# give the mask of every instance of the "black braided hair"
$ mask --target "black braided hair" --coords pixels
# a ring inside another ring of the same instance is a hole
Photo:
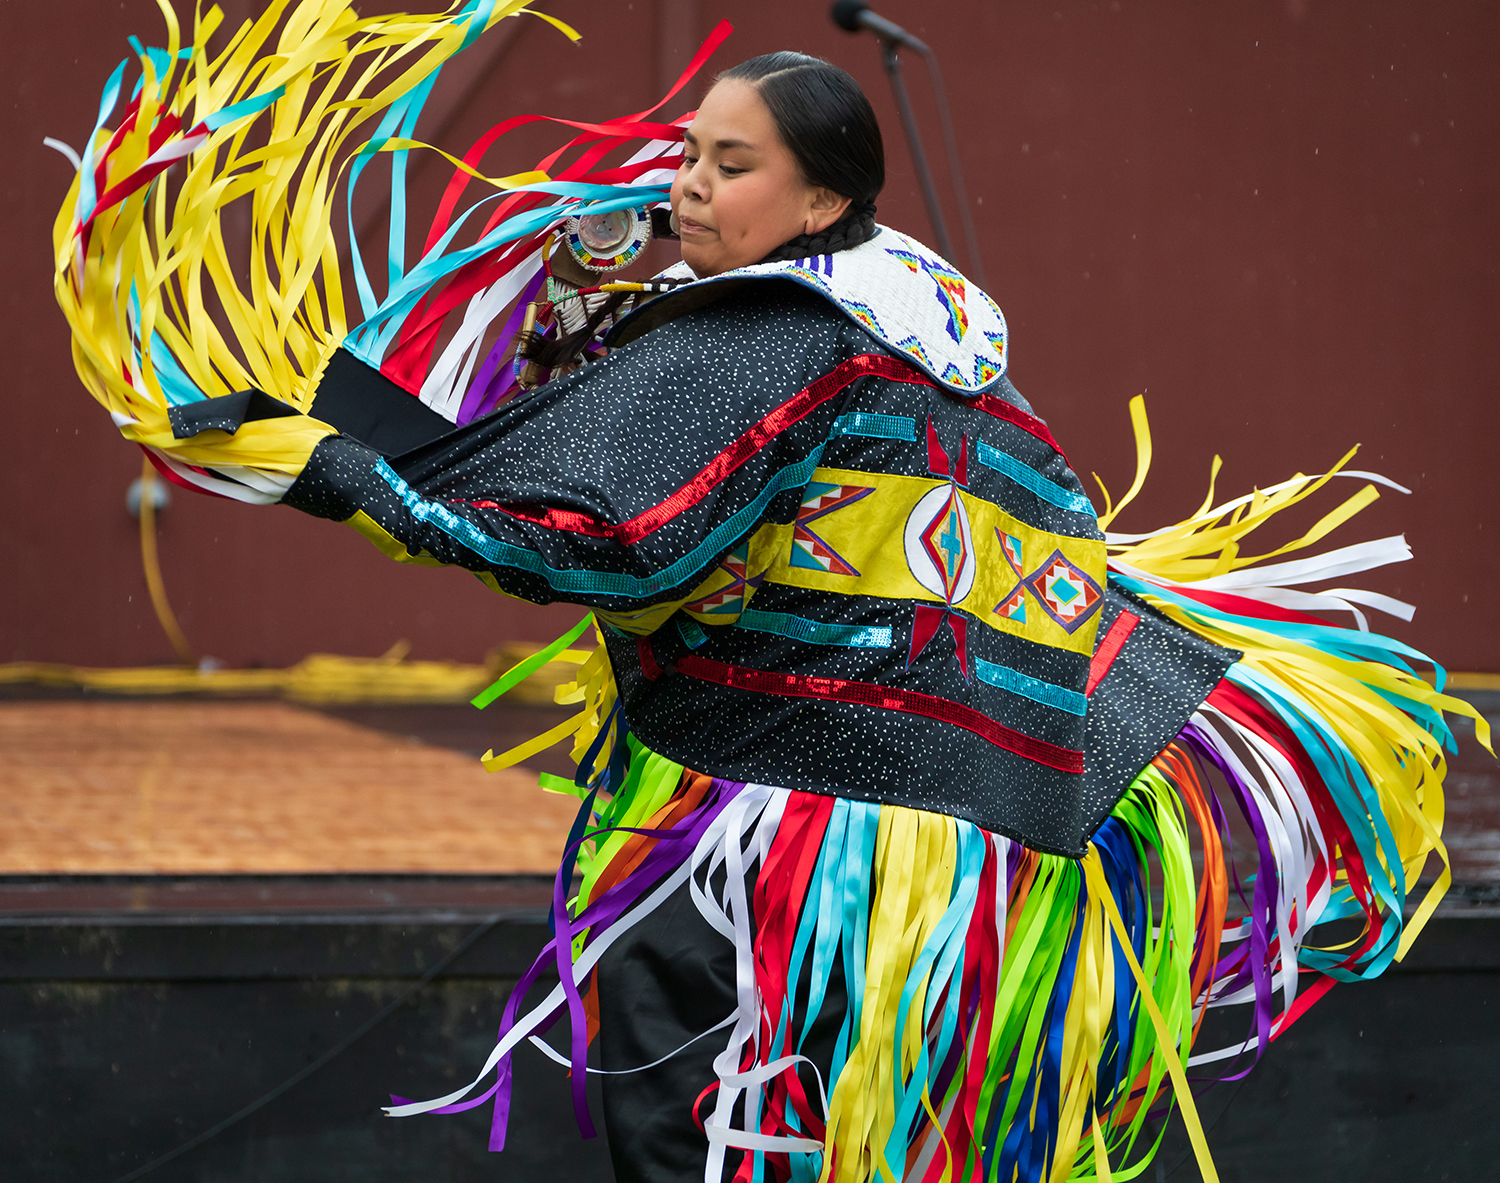
[[[803,234],[786,242],[762,259],[760,263],[772,263],[833,253],[859,245],[875,236],[875,203],[866,203],[858,207],[852,206],[839,221],[816,235]]]

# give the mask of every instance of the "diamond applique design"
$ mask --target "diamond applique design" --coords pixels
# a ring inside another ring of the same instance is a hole
[[[730,583],[699,599],[683,606],[687,612],[705,615],[726,615],[737,616],[743,611],[746,592],[753,592],[760,582],[760,578],[748,579],[748,542],[744,542],[720,562],[720,569],[730,576]]]
[[[903,531],[905,557],[911,574],[923,588],[950,606],[965,600],[974,585],[976,567],[970,521],[960,488],[951,481],[932,489],[920,499],[909,515]]]
[[[968,564],[969,556],[965,532],[962,527],[958,494],[954,488],[941,510],[921,534],[922,545],[938,571],[945,600],[950,605],[955,601],[954,591]]]
[[[1084,572],[1068,560],[1057,550],[1034,572],[1023,580],[1046,612],[1070,634],[1082,625],[1100,605],[1103,595],[1098,585]]]
[[[956,344],[961,342],[968,326],[968,315],[965,305],[967,291],[965,281],[961,275],[939,260],[927,258],[902,250],[887,247],[887,253],[897,258],[915,274],[927,273],[937,286],[937,297],[948,315],[947,331]]]
[[[1020,624],[1024,624],[1026,620],[1026,607],[1025,586],[1018,584],[1012,594],[995,607],[994,612],[1008,619]]]
[[[812,482],[808,485],[795,523],[789,561],[791,566],[839,575],[858,576],[860,572],[850,564],[813,529],[813,523],[862,499],[874,491],[869,487]]]

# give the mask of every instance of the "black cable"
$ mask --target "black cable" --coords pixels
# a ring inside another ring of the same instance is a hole
[[[904,127],[909,149],[927,207],[940,254],[951,262],[954,257],[953,247],[915,117],[902,75],[897,45],[891,42],[882,42],[882,58]]]
[[[1248,1078],[1248,1071],[1240,1079],[1218,1114],[1214,1119],[1204,1130],[1205,1141],[1208,1135],[1216,1126],[1233,1105],[1238,1093]],[[1170,1180],[1176,1173],[1195,1154],[1190,1147],[1166,1174],[1165,1178]]]
[[[468,934],[456,947],[436,963],[403,993],[345,1038],[271,1090],[241,1109],[168,1152],[119,1177],[112,1183],[130,1183],[206,1142],[256,1112],[294,1087],[326,1065],[385,1020],[491,930],[502,918],[499,913],[489,917]]]

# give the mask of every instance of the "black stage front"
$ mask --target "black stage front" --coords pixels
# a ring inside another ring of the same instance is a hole
[[[534,877],[10,877],[0,882],[0,1064],[0,1118],[8,1178],[64,1183],[111,1183],[233,1114],[314,1062],[403,995],[465,939],[476,937],[464,952],[346,1050],[250,1116],[142,1177],[158,1182],[293,1183],[502,1180],[506,1183],[587,1183],[612,1179],[602,1141],[581,1141],[572,1122],[565,1071],[526,1046],[519,1055],[510,1150],[487,1154],[488,1112],[396,1121],[378,1114],[388,1092],[431,1097],[463,1083],[490,1051],[502,1001],[545,937],[546,881]],[[1222,1180],[1359,1180],[1365,1183],[1490,1179],[1500,1148],[1489,1083],[1500,1047],[1500,892],[1471,885],[1444,907],[1406,962],[1375,983],[1338,988],[1274,1047],[1244,1083],[1216,1086],[1199,1102]],[[1145,1179],[1198,1177],[1177,1127]]]

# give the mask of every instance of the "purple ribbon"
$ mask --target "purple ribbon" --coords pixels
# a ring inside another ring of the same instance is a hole
[[[504,1009],[497,1037],[501,1041],[515,1027],[522,1001],[550,963],[557,967],[565,999],[549,1013],[538,1033],[549,1029],[567,1008],[571,1029],[571,1088],[576,1116],[584,1137],[596,1136],[586,1100],[587,1021],[572,970],[572,933],[588,929],[592,936],[607,929],[640,900],[653,885],[688,858],[714,820],[743,788],[744,784],[715,778],[706,800],[674,826],[664,830],[612,827],[591,831],[566,851],[561,865],[569,865],[568,855],[587,839],[619,831],[660,839],[637,867],[574,918],[569,917],[561,868],[554,880],[553,913],[555,933],[514,988]],[[512,1061],[508,1053],[497,1066],[497,1080],[481,1096],[435,1109],[432,1113],[458,1113],[495,1099],[489,1146],[490,1151],[504,1150],[511,1101]]]
[[[1264,819],[1242,778],[1207,739],[1189,724],[1182,734],[1193,741],[1193,746],[1222,773],[1255,836],[1258,856],[1258,866],[1252,899],[1249,904],[1251,924],[1250,940],[1222,962],[1224,971],[1234,970],[1228,989],[1232,991],[1249,982],[1254,986],[1254,1023],[1258,1038],[1255,1056],[1257,1062],[1269,1045],[1274,991],[1269,955],[1271,934],[1275,926],[1275,896],[1278,883],[1277,866]],[[1248,1073],[1248,1069],[1234,1076],[1221,1076],[1220,1080],[1233,1080]]]
[[[523,323],[527,307],[533,302],[546,276],[540,272],[524,287],[505,325],[463,398],[456,421],[461,426],[492,411],[502,395],[511,385],[509,367],[502,368],[502,363]]]

